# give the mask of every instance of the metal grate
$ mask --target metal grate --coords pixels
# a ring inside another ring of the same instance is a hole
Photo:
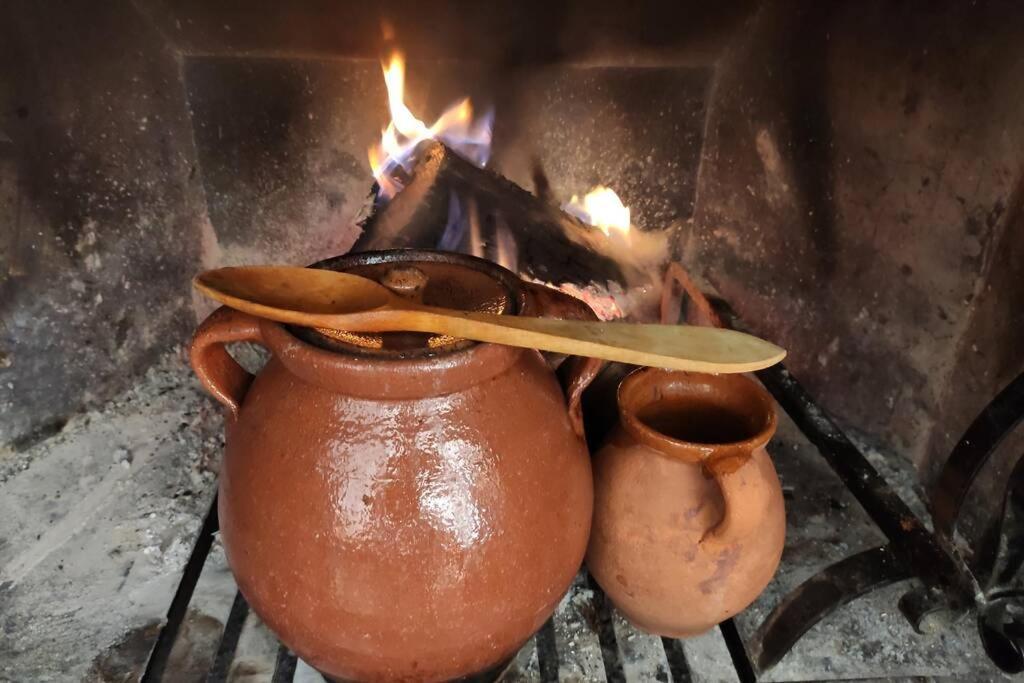
[[[733,666],[730,650],[721,632],[716,629],[702,637],[685,641],[657,637],[637,630],[617,612],[585,571],[579,573],[553,615],[495,680],[545,683],[555,681],[635,682],[744,681]],[[216,507],[214,503],[172,606],[167,623],[153,651],[143,681],[175,681],[193,677],[203,670],[206,682],[266,680],[276,683],[322,681],[320,674],[281,645],[238,592],[216,533]],[[196,638],[209,640],[211,634],[195,629],[194,623],[210,617],[222,624],[215,649],[209,642],[196,642]],[[711,677],[692,674],[690,659],[721,661],[721,668]]]

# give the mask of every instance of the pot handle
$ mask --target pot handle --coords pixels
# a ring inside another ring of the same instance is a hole
[[[578,436],[585,438],[582,410],[582,396],[584,391],[604,367],[605,361],[591,357],[551,355],[545,354],[548,361],[556,370],[566,395],[571,425]],[[534,283],[525,283],[528,295],[535,306],[539,317],[573,320],[595,321],[599,318],[586,303],[568,294],[552,288]]]
[[[254,377],[233,359],[224,348],[225,343],[245,341],[263,343],[257,317],[223,306],[209,315],[196,330],[190,345],[190,362],[198,378],[209,393],[226,407],[232,420],[237,418],[242,401]]]
[[[720,489],[724,500],[723,517],[716,525],[706,531],[699,542],[704,550],[718,550],[762,532],[764,525],[765,513],[774,503],[775,491],[781,487],[767,454],[762,446],[747,457],[726,458],[711,462],[705,461],[703,467],[706,474],[713,478]]]

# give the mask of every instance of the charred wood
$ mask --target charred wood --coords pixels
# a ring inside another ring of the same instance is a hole
[[[399,248],[430,248],[471,253],[497,261],[521,273],[556,285],[618,282],[624,286],[635,274],[631,265],[620,263],[601,251],[603,234],[489,169],[479,168],[439,143],[431,143],[419,153],[419,159],[404,188],[388,203],[377,208],[365,222],[363,232],[353,247],[352,252]]]

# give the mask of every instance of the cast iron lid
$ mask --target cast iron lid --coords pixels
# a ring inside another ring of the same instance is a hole
[[[352,273],[378,281],[397,293],[428,305],[441,306],[461,310],[516,315],[521,307],[521,282],[515,274],[489,261],[468,255],[428,250],[399,249],[351,254],[317,262],[309,267]],[[409,332],[362,333],[289,326],[290,331],[304,341],[328,350],[380,357],[402,358],[419,357],[461,350],[477,343],[443,335]]]

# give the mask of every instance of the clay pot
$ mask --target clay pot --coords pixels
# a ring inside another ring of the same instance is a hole
[[[646,631],[672,637],[693,637],[737,613],[751,603],[768,584],[778,565],[784,544],[785,516],[781,486],[765,447],[777,427],[774,405],[766,391],[754,381],[741,375],[711,375],[647,369],[631,373],[618,389],[620,421],[594,459],[595,502],[592,532],[586,560],[589,570],[613,602],[628,619]]]
[[[241,593],[264,622],[299,656],[328,676],[358,680],[442,681],[485,671],[508,659],[546,621],[579,568],[586,547],[592,511],[592,479],[579,411],[579,395],[600,366],[577,359],[567,371],[568,400],[551,368],[538,351],[456,340],[403,336],[371,340],[365,348],[222,308],[200,325],[191,347],[192,363],[204,386],[227,407],[227,445],[220,478],[219,509],[221,537]],[[558,292],[534,290],[507,271],[477,259],[426,252],[389,252],[336,259],[326,265],[384,279],[393,265],[420,267],[431,275],[422,294],[429,304],[449,296],[468,298],[476,286],[492,308],[500,289],[504,312],[594,316],[584,304]],[[234,362],[222,346],[237,340],[264,345],[273,356],[255,379]]]

